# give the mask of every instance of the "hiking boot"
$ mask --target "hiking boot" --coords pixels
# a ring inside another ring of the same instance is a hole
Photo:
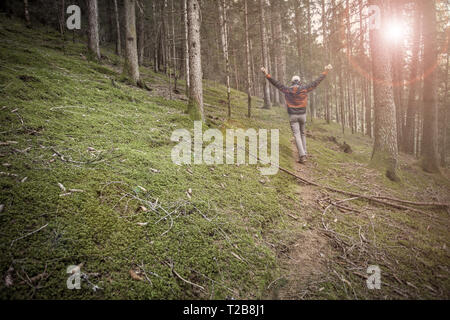
[[[307,159],[306,156],[301,156],[299,160],[299,163],[304,164],[305,164]]]

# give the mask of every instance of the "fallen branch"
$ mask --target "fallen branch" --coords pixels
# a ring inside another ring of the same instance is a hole
[[[48,223],[38,229],[31,232],[25,235],[11,241],[11,248],[15,242],[31,235],[38,232],[48,226]]]
[[[288,170],[281,167],[277,167],[282,171],[297,178],[299,180],[305,184],[316,186],[330,191],[339,193],[347,195],[352,197],[356,197],[364,199],[370,201],[390,206],[399,209],[411,210],[412,211],[428,215],[426,212],[406,206],[382,200],[380,199],[383,197],[372,196],[368,196],[334,188],[329,186],[323,185],[318,184],[301,177],[293,173]],[[432,203],[428,203],[428,205],[433,206],[441,206],[445,205],[446,207],[450,207],[450,204]],[[404,200],[392,198],[389,199],[393,201],[403,202]],[[416,205],[420,205],[423,203],[413,202],[410,201],[409,204]]]
[[[185,279],[174,270],[173,265],[174,264],[170,264],[166,262],[165,263],[166,265],[170,267],[173,274],[183,281],[191,285],[199,288],[204,291],[205,291],[205,288],[202,286],[194,283],[190,281]]]
[[[305,184],[310,185],[316,186],[330,191],[347,195],[353,197],[363,198],[363,199],[374,202],[390,206],[399,209],[404,209],[409,210],[428,215],[426,212],[419,210],[406,206],[382,200],[383,199],[419,206],[428,205],[426,206],[445,207],[450,208],[450,203],[419,202],[416,202],[393,198],[378,196],[369,196],[347,191],[334,188],[326,185],[322,185],[309,180],[305,178],[301,177],[286,169],[278,165],[277,164],[278,169],[296,178]],[[249,152],[249,155],[255,158],[259,161],[262,162],[260,158],[254,155]],[[240,149],[246,151],[244,148],[238,147]]]
[[[415,202],[401,199],[388,197],[384,196],[376,196],[373,198],[388,200],[394,201],[402,203],[415,205],[420,206],[427,206],[446,207],[450,207],[450,203],[446,203],[430,202]]]

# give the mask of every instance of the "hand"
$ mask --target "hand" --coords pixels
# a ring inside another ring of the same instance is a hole
[[[261,67],[261,71],[262,71],[264,75],[267,75],[267,71],[265,67]]]
[[[332,70],[333,68],[331,64],[328,65],[324,67],[326,68],[324,69],[328,70]]]

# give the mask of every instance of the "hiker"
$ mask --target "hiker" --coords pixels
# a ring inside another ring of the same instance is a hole
[[[331,64],[325,67],[325,71],[314,81],[306,85],[302,83],[300,77],[296,75],[292,77],[291,84],[289,87],[285,86],[280,82],[272,78],[267,72],[266,68],[262,66],[261,70],[272,85],[273,85],[285,95],[286,106],[289,115],[290,125],[294,135],[299,155],[299,162],[303,164],[306,163],[307,152],[306,147],[305,127],[306,123],[307,94],[316,88],[332,68]]]

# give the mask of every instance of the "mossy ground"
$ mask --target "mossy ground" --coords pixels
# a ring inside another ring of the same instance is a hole
[[[121,60],[106,47],[102,64],[87,60],[84,42],[61,41],[59,35],[47,27],[26,29],[20,21],[1,17],[0,25],[0,53],[1,189],[0,202],[5,207],[1,214],[0,297],[4,299],[182,299],[265,298],[271,295],[270,286],[284,274],[283,259],[289,255],[289,245],[306,230],[320,227],[322,208],[304,205],[300,188],[294,179],[280,172],[274,176],[263,177],[255,165],[174,165],[171,160],[171,132],[178,128],[193,128],[193,123],[186,111],[186,101],[168,98],[166,76],[141,67],[142,79],[155,90],[149,92],[121,82]],[[352,203],[365,213],[340,214],[334,228],[350,237],[356,237],[361,226],[365,238],[374,243],[384,259],[380,261],[354,260],[361,270],[368,264],[393,264],[401,283],[389,276],[382,278],[408,297],[435,298],[449,296],[448,267],[448,216],[446,212],[430,211],[431,218],[415,213],[370,206],[364,201]],[[355,151],[349,155],[337,150],[325,137],[332,134],[342,140],[338,126],[316,121],[310,127],[309,150],[313,157],[309,168],[314,180],[347,190],[378,192],[408,199],[427,199],[431,194],[448,198],[449,181],[441,176],[423,174],[408,158],[400,172],[401,183],[390,182],[382,173],[367,167],[371,146],[369,138],[349,134],[345,138]],[[226,91],[223,86],[204,81],[205,112],[209,126],[221,128],[280,128],[280,165],[293,170],[291,134],[283,108],[260,109],[262,102],[255,97],[251,120],[247,118],[247,96],[232,89],[232,120],[226,120]],[[335,254],[329,256],[330,266],[317,285],[312,286],[307,297],[330,298],[402,298],[395,290],[368,291],[363,280],[354,275],[346,265],[340,265]],[[95,292],[83,281],[82,290],[67,290],[67,266],[81,264],[83,272],[102,289]],[[342,274],[356,292],[350,294],[346,283],[335,277],[332,270]],[[6,287],[4,280],[11,266],[14,285]],[[183,281],[171,271],[171,264],[178,275],[204,288],[195,287]],[[65,196],[58,183],[69,189],[83,189]],[[34,281],[27,279],[46,272],[45,278]],[[141,280],[133,279],[129,270],[136,272]],[[277,286],[290,286],[288,282],[278,281]],[[180,91],[184,90],[183,81],[178,81]],[[318,200],[324,192],[317,189]],[[383,272],[392,272],[382,266]]]

